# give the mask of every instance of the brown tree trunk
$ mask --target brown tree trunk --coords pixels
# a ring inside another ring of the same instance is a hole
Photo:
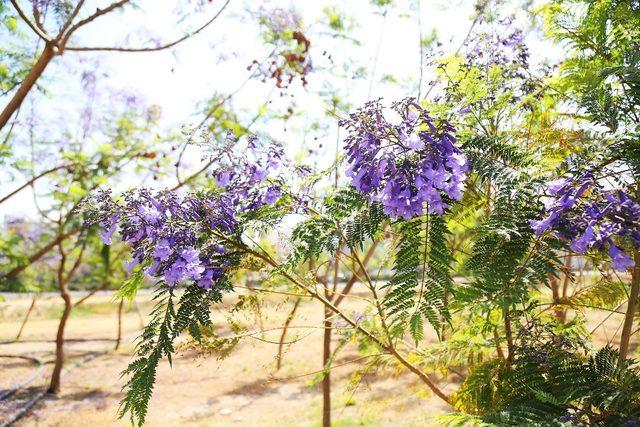
[[[59,246],[61,257],[58,272],[58,285],[62,299],[64,300],[64,310],[60,320],[56,337],[56,355],[53,373],[52,374],[49,387],[46,392],[56,394],[60,392],[60,382],[61,374],[64,362],[64,333],[67,321],[72,308],[71,297],[68,290],[67,283],[68,277],[65,277],[65,270],[66,256],[61,246]]]
[[[507,344],[507,355],[506,362],[509,366],[513,360],[513,356],[514,346],[512,329],[510,315],[509,310],[505,308],[504,313],[504,320],[505,332]]]
[[[37,298],[37,294],[34,294],[32,301],[26,314],[24,318],[15,340],[18,341],[20,340],[21,336],[31,314],[36,303]]]
[[[322,427],[331,427],[331,384],[330,369],[328,365],[331,355],[331,326],[332,324],[330,320],[331,313],[325,306],[324,310],[323,335],[323,365],[326,371],[325,372],[322,383],[323,402],[322,421]]]
[[[286,337],[287,331],[290,324],[293,319],[301,301],[301,298],[297,298],[292,309],[284,323],[282,332],[279,340],[278,347],[278,351],[276,359],[276,370],[279,370],[281,367],[283,355],[284,342]]]
[[[121,343],[122,331],[122,318],[123,308],[124,298],[121,298],[119,304],[118,309],[117,336],[114,351],[118,350]]]
[[[324,318],[323,325],[323,368],[325,372],[322,382],[323,403],[322,412],[322,427],[331,427],[331,379],[329,363],[331,356],[331,346],[332,324],[330,318],[332,313],[326,305],[323,309]],[[329,301],[333,301],[334,296],[337,289],[339,278],[339,261],[340,253],[337,249],[333,260],[334,264],[333,268],[333,291],[330,290],[328,283],[324,280],[324,288],[325,298]]]
[[[636,251],[634,255],[634,260],[635,264],[633,268],[632,275],[631,289],[627,306],[621,337],[619,359],[618,364],[621,366],[627,358],[632,330],[634,318],[638,308],[638,299],[640,292],[640,251]]]
[[[5,107],[0,114],[0,130],[6,125],[12,116],[20,107],[22,103],[41,75],[56,53],[56,50],[52,43],[47,43],[43,51],[37,61],[31,69],[25,79],[9,102]]]
[[[553,304],[554,315],[559,323],[564,323],[564,311],[560,304],[560,285],[558,279],[550,273],[548,277],[551,285]]]

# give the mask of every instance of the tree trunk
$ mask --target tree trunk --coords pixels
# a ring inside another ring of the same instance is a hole
[[[61,373],[64,363],[64,332],[68,318],[72,308],[70,295],[66,289],[66,284],[65,289],[61,294],[65,304],[65,306],[58,328],[56,339],[56,356],[55,363],[48,392],[49,393],[57,394],[60,390],[60,381]]]
[[[53,57],[55,56],[56,51],[53,45],[48,43],[46,44],[44,49],[37,61],[31,69],[26,77],[12,98],[0,114],[0,130],[7,124],[12,116],[20,107],[27,95],[36,83]]]
[[[119,304],[118,309],[117,336],[114,351],[118,351],[121,342],[122,332],[122,318],[123,308],[124,298],[121,298]]]
[[[279,340],[278,347],[278,351],[276,359],[276,370],[280,370],[282,363],[284,343],[289,325],[293,319],[298,308],[301,302],[301,298],[297,298],[291,311],[284,323],[282,332]]]
[[[66,278],[65,273],[66,255],[61,245],[59,245],[59,250],[61,257],[59,264],[57,277],[60,294],[64,302],[64,310],[60,320],[56,337],[56,355],[54,369],[51,378],[50,384],[47,392],[55,394],[59,393],[60,389],[60,379],[64,361],[64,332],[67,321],[72,308],[72,302],[67,286],[68,275]]]
[[[636,251],[634,257],[635,266],[633,267],[631,288],[621,337],[619,359],[618,363],[620,367],[627,358],[630,340],[632,333],[632,328],[634,319],[638,306],[638,297],[640,293],[640,251]]]
[[[322,427],[331,427],[331,383],[330,370],[328,365],[331,355],[331,326],[332,324],[330,320],[331,313],[325,306],[324,310],[323,335],[323,365],[326,370],[322,382],[323,403],[322,422]]]
[[[504,320],[505,332],[507,344],[507,356],[506,360],[507,366],[511,364],[513,360],[513,356],[514,346],[512,329],[510,315],[509,310],[505,309],[503,313],[504,315]]]
[[[550,282],[552,292],[553,306],[554,313],[556,320],[560,323],[564,323],[564,311],[560,304],[560,284],[558,278],[553,275],[554,274],[549,273],[548,277]]]
[[[23,331],[36,303],[37,298],[37,294],[34,294],[32,301],[26,314],[24,318],[18,333],[15,339],[17,341],[19,341],[23,332]]]

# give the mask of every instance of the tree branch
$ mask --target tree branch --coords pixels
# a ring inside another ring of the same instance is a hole
[[[84,19],[79,21],[75,24],[69,28],[60,41],[60,45],[64,48],[72,34],[77,30],[83,26],[106,14],[127,4],[131,0],[122,0],[115,2],[103,9],[97,8],[95,13]]]
[[[34,182],[43,177],[58,170],[73,166],[73,164],[63,164],[47,170],[32,178],[16,189],[10,193],[0,199],[0,204],[4,203],[4,202],[18,193],[24,189],[32,185]]]
[[[2,129],[8,122],[12,116],[20,107],[27,95],[44,71],[51,60],[58,52],[57,50],[51,41],[47,41],[44,48],[37,61],[29,72],[12,98],[0,113],[0,129]]]
[[[337,307],[340,303],[349,293],[354,284],[358,281],[359,274],[365,274],[361,266],[356,274],[352,275],[350,279],[345,285],[341,293],[337,295],[334,303]],[[373,255],[379,242],[375,241],[371,245],[362,261],[365,267]]]
[[[28,17],[18,4],[16,0],[11,0],[11,3],[23,21],[42,39],[47,43],[51,41],[50,37],[34,24]]]
[[[75,18],[79,12],[84,3],[84,0],[80,0],[66,21],[60,29],[58,34],[55,39],[55,40],[59,42],[62,38],[63,37],[65,32]]]
[[[136,48],[118,47],[92,47],[70,46],[66,47],[65,50],[72,51],[99,51],[130,52],[155,52],[171,48],[201,32],[217,19],[225,9],[231,0],[227,0],[218,12],[207,22],[192,32],[186,34],[180,38],[171,42],[159,46],[151,47],[140,47]]]
[[[323,304],[326,308],[334,312],[352,327],[375,343],[384,350],[394,355],[398,362],[415,374],[427,385],[430,390],[446,403],[451,404],[450,398],[431,380],[427,374],[422,371],[402,355],[396,349],[391,343],[387,344],[373,333],[345,314],[323,295],[312,287],[308,286],[283,269],[276,272]],[[235,241],[222,234],[218,234],[219,237],[240,248],[263,261],[272,268],[277,269],[280,265],[268,255],[256,251],[241,243]]]
[[[15,267],[4,275],[0,276],[0,280],[4,280],[13,278],[23,271],[30,265],[37,261],[49,252],[54,248],[60,243],[66,239],[76,234],[82,230],[80,229],[74,229],[65,233],[59,234],[53,240],[36,252],[29,257],[27,262],[23,264],[19,265]]]

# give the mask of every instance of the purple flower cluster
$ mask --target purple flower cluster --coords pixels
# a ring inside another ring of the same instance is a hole
[[[525,42],[523,31],[514,24],[514,17],[510,16],[489,25],[479,26],[479,31],[474,33],[466,47],[464,55],[466,69],[475,70],[467,75],[475,76],[487,91],[481,102],[493,103],[505,94],[514,102],[520,101],[524,96],[533,94],[536,98],[535,89],[537,85],[536,80],[531,77],[532,73],[529,63],[529,51]],[[459,88],[453,87],[451,96],[458,92]],[[526,103],[524,108],[532,108]]]
[[[524,41],[524,36],[523,31],[519,28],[514,27],[515,16],[509,16],[498,21],[498,26],[475,34],[469,42],[466,57],[468,62],[472,65],[477,67],[486,68],[497,66],[503,67],[512,66],[519,68],[528,68],[528,62],[529,54],[528,49]]]
[[[132,247],[133,261],[131,267],[140,264],[149,276],[166,281],[168,285],[173,286],[184,281],[191,281],[207,289],[211,289],[231,265],[233,247],[228,247],[226,237],[237,231],[243,214],[266,205],[273,205],[283,194],[278,182],[283,182],[283,176],[291,177],[283,166],[283,151],[281,146],[275,143],[261,144],[256,137],[251,136],[242,141],[229,139],[223,146],[213,148],[212,157],[218,159],[219,167],[214,174],[218,184],[217,191],[179,194],[173,191],[164,191],[153,194],[146,189],[125,193],[123,202],[115,201],[109,192],[102,192],[95,199],[92,209],[88,209],[91,222],[99,224],[101,237],[106,244],[111,244],[113,235],[119,227],[121,239]]]
[[[311,42],[303,30],[301,16],[294,10],[277,7],[269,9],[262,7],[257,12],[263,28],[262,34],[266,43],[274,45],[274,50],[268,59],[260,61],[254,60],[248,69],[253,69],[263,76],[261,81],[265,82],[270,79],[274,80],[277,87],[284,90],[290,86],[298,77],[304,87],[307,83],[307,76],[313,69],[310,53]]]
[[[201,237],[213,231],[224,234],[232,233],[237,223],[229,199],[224,197],[202,196],[191,194],[181,195],[168,191],[153,194],[147,190],[139,190],[125,194],[123,203],[116,202],[107,191],[100,193],[96,198],[96,210],[94,214],[99,217],[100,234],[106,244],[111,244],[113,234],[119,228],[122,240],[131,246],[133,259],[129,266],[130,269],[139,264],[143,266],[145,273],[152,277],[165,280],[168,285],[173,286],[182,281],[190,280],[207,289],[213,287],[215,281],[223,276],[223,272],[230,264],[224,256],[227,252],[226,248],[217,243],[215,237],[202,244]]]
[[[258,10],[259,21],[264,25],[266,30],[276,35],[280,35],[286,32],[292,32],[301,28],[302,23],[302,19],[298,12],[292,9],[282,8],[283,7],[267,8],[261,6]]]
[[[284,148],[274,140],[264,145],[256,136],[252,135],[243,140],[230,141],[224,146],[214,150],[210,157],[220,165],[214,173],[217,183],[231,203],[238,212],[255,210],[265,205],[273,205],[283,194],[280,183],[287,182],[291,179],[290,169],[285,163]]]
[[[640,249],[640,207],[637,196],[633,197],[621,189],[615,190],[606,190],[590,172],[575,179],[559,179],[548,183],[548,190],[553,199],[547,204],[546,215],[543,219],[532,221],[532,226],[537,236],[552,228],[563,239],[571,243],[571,249],[582,254],[591,249],[602,251],[606,250],[611,258],[613,267],[621,272],[635,264],[623,248],[626,242],[637,249]]]
[[[370,102],[339,123],[350,131],[346,140],[347,160],[350,166],[348,172],[355,187],[373,201],[379,201],[388,215],[393,218],[401,217],[407,220],[420,215],[426,210],[431,213],[442,214],[448,205],[447,199],[461,199],[468,168],[467,158],[456,145],[455,130],[452,125],[443,120],[437,121],[430,114],[411,99],[392,104],[391,110],[400,116],[400,123],[392,123],[385,118],[381,104],[377,101]]]

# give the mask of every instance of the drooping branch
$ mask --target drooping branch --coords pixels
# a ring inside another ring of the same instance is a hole
[[[307,293],[320,302],[328,309],[335,313],[348,324],[360,333],[365,336],[381,348],[391,354],[404,366],[419,377],[427,386],[435,394],[446,403],[450,404],[450,399],[427,375],[398,352],[391,342],[387,343],[373,333],[345,314],[328,299],[312,286],[308,286],[286,271],[279,269],[280,265],[268,255],[256,251],[223,235],[217,235],[229,243],[239,247],[248,253],[260,259],[275,270],[280,275],[302,290]]]
[[[73,51],[103,51],[126,52],[132,53],[139,52],[154,52],[169,49],[196,35],[205,29],[215,21],[222,13],[230,2],[230,0],[227,0],[218,12],[210,19],[201,26],[194,30],[171,42],[166,43],[159,46],[153,46],[132,48],[112,46],[113,47],[93,47],[71,46],[66,46],[64,50]]]
[[[1,198],[0,199],[0,205],[24,189],[34,184],[38,180],[43,177],[59,170],[67,168],[73,166],[73,164],[63,164],[49,169],[35,176],[16,189]]]

